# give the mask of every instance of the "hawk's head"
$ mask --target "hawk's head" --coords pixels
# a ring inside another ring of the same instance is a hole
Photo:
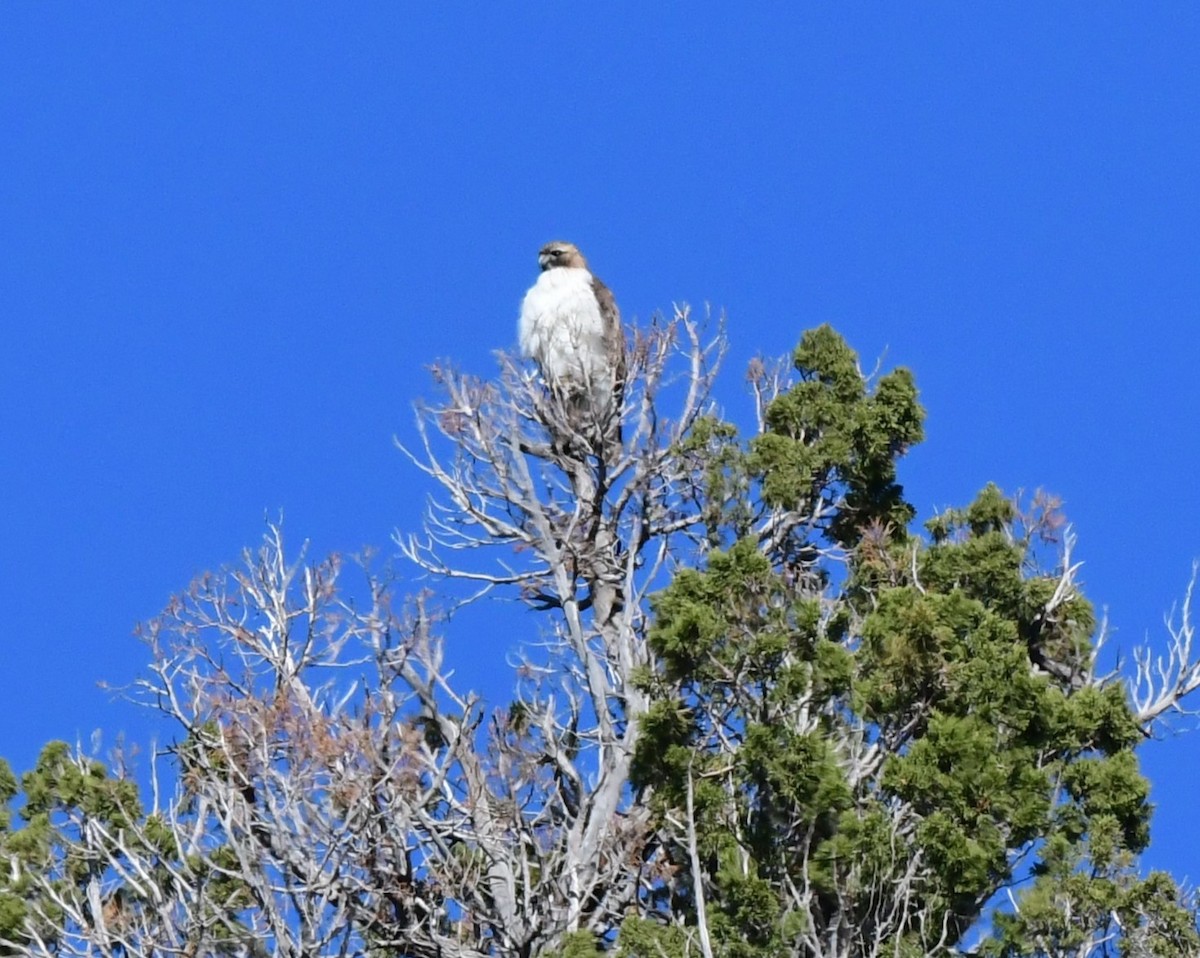
[[[539,252],[538,261],[542,271],[560,267],[587,268],[586,260],[575,245],[560,241],[554,241],[543,246]]]

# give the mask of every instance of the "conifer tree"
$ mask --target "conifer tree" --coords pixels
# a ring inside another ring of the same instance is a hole
[[[708,921],[711,954],[837,956],[953,954],[1003,893],[992,930],[972,953],[995,955],[1193,954],[1198,946],[1194,917],[1178,888],[1164,874],[1138,878],[1132,865],[1149,840],[1148,788],[1134,755],[1153,715],[1138,713],[1123,683],[1096,673],[1096,615],[1074,577],[1073,538],[1052,498],[1037,496],[1025,513],[991,484],[970,505],[929,518],[920,536],[895,478],[896,457],[920,437],[922,415],[910,375],[898,369],[868,386],[846,344],[827,327],[806,334],[793,358],[798,381],[765,404],[764,429],[727,463],[751,503],[732,503],[722,545],[654,597],[649,643],[662,666],[645,680],[652,698],[633,778],[652,803],[677,871],[663,906]],[[756,506],[776,513],[774,540],[739,531],[737,518]]]

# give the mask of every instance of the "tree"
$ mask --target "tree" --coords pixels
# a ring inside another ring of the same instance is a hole
[[[436,369],[442,399],[421,412],[421,444],[409,456],[439,491],[424,535],[399,538],[400,552],[442,585],[404,601],[370,561],[290,559],[278,527],[240,568],[199,579],[144,631],[152,666],[135,691],[179,729],[147,810],[126,773],[54,744],[24,782],[23,828],[1,820],[0,935],[17,954],[292,955],[795,955],[810,958],[939,955],[1181,955],[1200,949],[1193,904],[1168,876],[1137,874],[1151,814],[1135,748],[1200,682],[1186,606],[1161,673],[1143,656],[1130,684],[1096,670],[1103,630],[1077,584],[1072,535],[1051,496],[1020,505],[989,485],[970,506],[929,518],[921,535],[896,476],[897,459],[922,436],[923,412],[906,369],[867,378],[846,343],[828,326],[805,333],[790,366],[753,365],[757,433],[745,442],[709,399],[724,343],[682,310],[632,338],[621,451],[597,450],[575,411],[507,356],[495,381]],[[543,631],[519,654],[511,702],[489,704],[453,684],[439,633],[455,605],[491,592],[514,596],[539,615]],[[1,800],[17,797],[16,779],[0,775]]]

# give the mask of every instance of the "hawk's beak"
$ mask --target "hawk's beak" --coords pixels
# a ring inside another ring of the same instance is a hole
[[[550,258],[548,254],[540,254],[538,258],[539,267],[543,271],[547,270],[550,265]]]

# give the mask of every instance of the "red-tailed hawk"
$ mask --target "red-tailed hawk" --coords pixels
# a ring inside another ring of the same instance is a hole
[[[524,297],[519,320],[519,344],[523,354],[535,360],[550,388],[586,416],[607,442],[610,437],[619,442],[619,420],[626,372],[624,340],[617,305],[610,289],[590,272],[585,258],[572,243],[550,242],[539,251],[540,276]]]

